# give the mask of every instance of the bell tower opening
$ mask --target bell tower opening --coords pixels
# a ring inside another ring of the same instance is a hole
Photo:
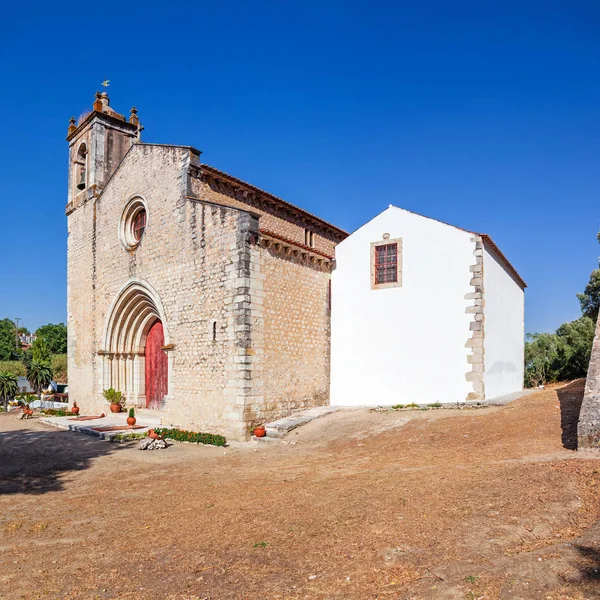
[[[85,143],[83,143],[78,147],[77,155],[75,163],[76,167],[76,171],[77,190],[84,190],[87,186],[86,180],[87,160],[87,148]]]
[[[135,107],[131,111],[129,119],[112,109],[107,93],[97,92],[92,111],[85,112],[78,120],[71,118],[67,137],[70,155],[69,182],[69,204],[76,205],[94,196],[98,196],[132,145],[139,140],[142,129]]]

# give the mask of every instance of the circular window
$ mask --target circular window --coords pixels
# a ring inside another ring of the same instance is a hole
[[[122,242],[127,249],[131,250],[138,246],[144,234],[147,224],[147,211],[144,199],[137,197],[130,201],[123,212],[120,228],[120,235]]]

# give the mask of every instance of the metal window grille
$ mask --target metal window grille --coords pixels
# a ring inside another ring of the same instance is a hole
[[[393,244],[380,245],[375,247],[375,284],[397,283],[398,279],[398,245],[395,243]]]
[[[133,234],[136,241],[140,240],[144,232],[146,224],[146,210],[140,210],[136,215],[134,219],[133,226]]]

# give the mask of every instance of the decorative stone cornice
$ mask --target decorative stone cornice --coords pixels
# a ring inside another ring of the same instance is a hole
[[[261,247],[269,249],[279,253],[284,256],[297,258],[318,266],[331,269],[333,262],[333,257],[324,254],[313,248],[308,247],[264,229],[260,229],[260,242]]]

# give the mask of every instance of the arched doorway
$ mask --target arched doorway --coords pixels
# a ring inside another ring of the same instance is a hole
[[[149,408],[159,408],[162,401],[168,392],[168,360],[166,352],[162,349],[164,346],[164,332],[162,322],[158,318],[151,326],[147,334],[145,348],[145,378],[146,406]]]
[[[103,346],[101,351],[102,365],[101,390],[112,387],[122,392],[128,404],[159,409],[168,393],[169,370],[167,353],[163,349],[167,340],[163,309],[157,294],[149,285],[137,279],[125,285],[114,300],[108,313]]]

